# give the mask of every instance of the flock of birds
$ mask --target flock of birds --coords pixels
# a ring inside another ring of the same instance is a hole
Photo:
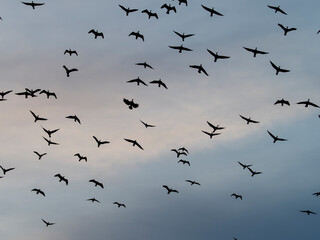
[[[33,89],[25,88],[25,90],[20,92],[16,92],[15,95],[33,98],[43,94],[47,99],[52,98],[57,99],[57,94],[48,90],[40,89]],[[216,136],[220,135],[225,128],[207,121],[207,125],[209,126],[209,130],[200,130],[211,139]],[[138,86],[143,85],[153,84],[168,90],[167,85],[161,79],[151,81],[147,83],[138,77],[127,81],[127,83],[133,83]],[[179,158],[178,163],[185,165],[191,166],[190,161],[182,159],[179,156],[187,156],[190,152],[184,147],[170,150]],[[49,146],[60,144],[52,140],[52,136],[60,129],[47,129],[41,125],[41,127],[48,136],[43,138]],[[251,165],[242,163],[238,161],[239,165],[250,172],[251,177],[262,174],[262,172],[253,170]],[[139,107],[139,103],[135,102],[134,99],[130,99],[123,98],[124,104],[131,110]],[[259,50],[256,48],[242,47],[247,51],[253,54],[253,58],[259,55],[265,55],[269,52]],[[219,55],[219,54],[207,48],[207,51],[213,58],[214,63],[220,59],[229,59],[230,56]],[[225,16],[213,8],[201,5],[204,10],[208,12],[210,17],[217,16]],[[166,14],[177,13],[176,7],[169,4],[163,4],[160,9],[164,9]],[[289,70],[281,67],[270,61],[271,67],[275,69],[275,74],[291,72]],[[189,65],[190,68],[196,69],[198,73],[210,76],[201,64],[194,65]],[[169,48],[176,50],[180,53],[184,51],[194,51],[182,45],[169,45]],[[267,130],[267,133],[271,138],[274,144],[279,141],[287,141],[287,139],[280,137],[273,133]],[[35,113],[31,110],[29,110],[33,118],[34,122],[44,122],[48,119]],[[148,15],[148,19],[152,18],[159,19],[159,15],[151,10],[145,9],[140,12]],[[125,141],[129,143],[134,147],[145,150],[137,140],[133,139],[124,138]],[[312,107],[319,108],[319,106],[309,100],[297,102],[297,104],[307,107]],[[261,121],[254,120],[247,116],[239,115],[240,118],[244,120],[246,124],[259,124]],[[69,185],[69,180],[59,172],[53,176],[66,185]],[[136,39],[140,39],[145,42],[145,36],[138,31],[132,32],[127,36],[132,36]],[[118,5],[124,11],[126,16],[140,10]],[[93,34],[95,39],[99,38],[104,39],[104,34],[96,30],[92,29],[87,34]],[[196,34],[186,34],[173,31],[176,35],[180,37],[182,42]],[[286,106],[290,106],[289,101],[283,98],[275,101],[274,105]],[[92,136],[98,147],[110,143],[110,141],[98,139],[96,136]],[[14,90],[0,91],[0,101],[7,101],[7,95]],[[285,35],[298,29],[286,27],[279,23],[278,25],[283,31]],[[70,77],[72,73],[77,72],[78,68],[69,68],[63,65],[67,77]],[[30,2],[21,2],[25,5],[30,6],[34,9],[46,3]],[[179,191],[166,185],[162,185],[167,194],[175,193],[179,193]],[[104,188],[103,183],[95,179],[91,179],[88,181],[96,187]],[[278,6],[266,6],[277,13],[288,14]],[[146,62],[138,62],[134,65],[141,66],[145,69],[154,69],[151,65]],[[81,124],[81,122],[77,115],[69,115],[64,117],[72,120],[76,123]],[[0,166],[4,176],[0,176],[0,178],[4,177],[9,172],[15,169],[14,167],[6,168]],[[75,152],[74,156],[80,161],[88,161],[87,157]],[[33,188],[31,191],[38,195],[46,196],[45,192],[38,188]],[[79,56],[76,50],[66,49],[64,54]],[[184,181],[192,185],[196,185],[200,186],[201,184],[195,180],[188,179]],[[39,161],[48,153],[45,152],[41,153],[34,151]],[[147,128],[152,128],[157,126],[145,122],[140,119],[140,122]],[[230,195],[236,199],[243,200],[243,195],[236,193]],[[121,207],[126,208],[125,204],[116,201],[112,203],[119,208]],[[56,223],[42,219],[43,223],[48,227]],[[317,213],[309,210],[298,210],[308,215]],[[188,0],[178,0],[179,5],[183,4],[188,7]],[[101,203],[94,197],[86,199],[86,201]],[[316,192],[312,194],[320,197],[320,192]]]

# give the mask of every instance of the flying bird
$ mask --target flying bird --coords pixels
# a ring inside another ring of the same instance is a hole
[[[133,31],[127,36],[135,36],[135,39],[141,38],[144,42],[144,36],[142,34],[141,35],[139,31],[135,32]]]
[[[50,90],[43,90],[38,94],[44,94],[42,93],[46,94],[48,100],[50,96],[53,96],[56,100],[57,98],[57,97],[55,93],[53,92],[48,91]]]
[[[277,100],[274,104],[274,105],[281,104],[282,107],[284,104],[285,104],[289,106],[290,106],[290,105],[289,101],[285,100],[284,99],[283,97],[281,100]]]
[[[213,14],[220,16],[222,16],[224,15],[219,12],[215,11],[217,10],[214,10],[213,6],[212,8],[207,7],[203,5],[201,5],[204,9],[210,13],[210,17],[213,17]]]
[[[4,96],[12,92],[14,90],[11,90],[7,91],[1,91],[0,94],[1,98],[4,99]]]
[[[75,120],[73,121],[75,122],[79,122],[77,123],[81,124],[80,119],[75,115],[70,115],[65,117],[66,118]]]
[[[40,117],[38,117],[40,116],[35,114],[35,113],[30,110],[29,110],[33,116],[35,120],[34,121],[34,122],[41,121],[45,121],[48,119]]]
[[[69,181],[67,180],[69,179],[67,179],[63,176],[61,174],[57,174],[55,175],[54,176],[54,177],[58,177],[59,178],[59,182],[64,181],[67,186]]]
[[[88,181],[91,182],[95,184],[95,187],[100,186],[101,188],[105,188],[104,187],[102,183],[95,180],[96,179],[92,179]]]
[[[199,185],[200,187],[200,183],[199,183],[195,181],[189,180],[185,180],[185,181],[190,183],[191,185],[191,186],[195,184],[195,185]]]
[[[173,49],[179,50],[179,53],[182,53],[182,51],[193,51],[193,50],[189,48],[183,47],[182,43],[180,46],[168,46]]]
[[[93,29],[92,29],[87,33],[90,34],[90,33],[94,34],[95,39],[98,39],[96,38],[100,36],[103,40],[104,38],[104,34],[101,32],[99,32]]]
[[[283,72],[283,73],[287,72],[291,72],[289,71],[291,70],[283,69],[279,66],[276,66],[271,60],[270,62],[272,66],[276,71],[276,75],[278,75],[279,72]]]
[[[16,168],[8,168],[6,169],[1,166],[0,167],[2,170],[4,175],[6,175],[6,173],[15,169]]]
[[[185,153],[189,154],[188,150],[184,147],[182,147],[178,149],[178,151],[187,152]]]
[[[198,69],[198,73],[204,72],[203,73],[207,76],[209,76],[205,69],[202,67],[202,64],[198,65],[189,65],[190,68],[193,68]]]
[[[93,202],[97,202],[100,203],[100,201],[95,198],[89,198],[91,199],[86,199],[86,201],[91,201],[93,204]]]
[[[171,149],[171,151],[175,152],[177,154],[177,158],[181,157],[180,156],[180,155],[184,155],[187,156],[187,153],[183,151],[175,149]]]
[[[30,92],[26,91],[22,92],[15,93],[15,95],[24,96],[26,97],[24,98],[28,98],[29,96],[34,97],[38,97],[35,95],[31,95]]]
[[[162,87],[161,86],[165,88],[166,89],[168,89],[165,83],[160,79],[158,80],[154,80],[148,83],[154,84],[158,84],[158,87]]]
[[[251,176],[253,177],[255,175],[262,174],[262,172],[253,171],[250,167],[247,167],[250,172],[251,172]]]
[[[126,12],[126,16],[130,15],[129,14],[129,13],[134,12],[139,10],[137,9],[130,9],[129,7],[127,8],[121,5],[118,6]]]
[[[315,212],[308,210],[299,210],[300,212],[305,213],[308,215],[313,214],[317,214]]]
[[[30,2],[21,2],[24,4],[30,6],[31,6],[34,10],[36,6],[41,6],[45,4],[46,3],[34,3],[33,0],[30,4]]]
[[[133,100],[133,98],[130,102],[128,99],[124,98],[123,101],[129,108],[131,110],[134,108],[138,108],[139,104],[135,103]]]
[[[71,57],[72,54],[76,54],[74,55],[78,56],[78,54],[76,50],[74,50],[68,49],[70,50],[66,49],[64,53],[64,56],[67,52]]]
[[[279,138],[278,136],[274,136],[272,133],[267,130],[268,134],[273,138],[273,143],[276,143],[276,141],[287,141],[287,139]]]
[[[211,127],[213,128],[213,132],[218,131],[216,130],[221,130],[225,129],[225,127],[221,127],[218,125],[216,125],[216,126],[211,123],[207,121],[207,124]]]
[[[212,132],[210,133],[206,131],[202,130],[201,129],[202,132],[208,135],[209,135],[210,139],[214,136],[219,135],[222,133],[218,133]]]
[[[227,59],[231,57],[229,56],[227,56],[219,55],[218,52],[215,53],[208,49],[207,50],[214,58],[214,62],[217,62],[218,59]]]
[[[49,222],[43,219],[41,220],[46,224],[46,228],[47,227],[51,225],[54,225],[56,223]]]
[[[183,41],[185,40],[183,39],[196,35],[194,34],[183,34],[185,33],[182,34],[178,32],[174,31],[173,32],[179,36],[182,40]]]
[[[37,189],[35,188],[30,191],[34,191],[37,193],[35,194],[40,194],[44,196],[45,196],[45,194],[41,189]]]
[[[317,196],[320,196],[320,192],[316,192],[311,195]]]
[[[251,120],[251,118],[247,118],[241,115],[238,115],[248,123],[246,124],[253,123],[260,123],[257,121]]]
[[[137,146],[141,149],[144,150],[140,144],[135,140],[128,139],[124,138],[124,140],[128,142],[133,144],[133,146]]]
[[[257,46],[255,49],[244,47],[243,48],[248,51],[253,53],[253,57],[256,57],[257,54],[268,54],[268,52],[264,52],[264,51],[257,50]]]
[[[157,127],[155,125],[151,125],[146,123],[141,120],[140,121],[146,128],[151,127]]]
[[[48,146],[53,145],[59,145],[59,143],[54,142],[44,137],[43,137],[46,141],[48,144]]]
[[[154,18],[158,19],[158,17],[157,13],[154,13],[150,10],[145,9],[145,10],[142,11],[142,13],[146,13],[148,15],[148,19],[152,18],[150,17],[156,17]]]
[[[119,209],[122,205],[122,207],[126,208],[126,205],[122,203],[116,202],[112,203],[115,204],[118,206]]]
[[[38,156],[38,160],[41,160],[42,157],[48,153],[45,153],[41,154],[36,151],[32,151]]]
[[[287,15],[287,13],[283,11],[280,7],[281,6],[272,6],[268,5],[269,8],[275,10],[275,13],[279,12],[285,15]]]
[[[248,165],[242,164],[242,163],[238,161],[238,162],[243,168],[243,169],[251,167],[253,165]]]
[[[138,87],[140,84],[140,83],[146,86],[148,86],[145,82],[140,79],[139,76],[135,79],[129,80],[128,79],[127,83],[137,83]]]
[[[306,101],[302,101],[297,103],[297,104],[301,104],[305,105],[305,107],[311,106],[319,108],[319,106],[309,101],[311,100],[309,99]]]
[[[288,35],[286,34],[291,31],[298,30],[295,28],[291,28],[287,27],[289,26],[285,27],[281,24],[278,24],[278,27],[279,25],[284,32],[284,35]]]
[[[94,136],[93,137],[97,143],[99,148],[101,146],[99,145],[111,143],[109,141],[105,141],[99,140]]]
[[[143,66],[144,68],[148,68],[147,67],[151,69],[152,69],[154,68],[145,62],[141,63],[135,63],[135,65]]]
[[[242,196],[235,193],[234,193],[230,195],[235,197],[235,199],[236,199],[240,198],[242,201]]]
[[[190,162],[189,161],[180,159],[178,162],[178,163],[181,162],[184,166],[186,164],[190,166]]]
[[[70,69],[68,68],[64,65],[63,66],[64,70],[65,69],[67,76],[68,77],[70,77],[70,73],[77,71],[79,70],[75,68]]]
[[[77,156],[79,160],[79,163],[82,159],[83,160],[87,162],[87,157],[85,156],[83,156],[78,153],[77,153],[73,155],[76,156]]]
[[[176,14],[176,10],[175,6],[171,6],[171,4],[169,4],[169,5],[165,3],[165,5],[164,3],[161,7],[161,9],[165,8],[166,10],[166,14],[169,14],[171,12],[169,11],[174,11]]]
[[[50,139],[51,137],[51,135],[59,130],[59,129],[50,130],[46,129],[43,127],[42,128],[48,135]]]
[[[168,187],[167,185],[163,185],[164,188],[168,191],[167,194],[170,194],[171,192],[180,193],[178,191]]]
[[[188,6],[187,0],[178,0],[180,6],[182,2],[183,4],[184,2],[185,6]]]

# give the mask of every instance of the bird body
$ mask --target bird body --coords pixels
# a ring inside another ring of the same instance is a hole
[[[135,79],[129,80],[128,79],[127,83],[137,83],[138,87],[140,84],[140,83],[146,86],[148,86],[145,82],[140,79],[139,76]]]
[[[190,186],[195,185],[199,185],[200,187],[200,183],[199,183],[195,181],[189,180],[185,180],[185,181],[190,183],[192,185]]]
[[[154,84],[158,84],[158,87],[162,87],[161,86],[165,88],[166,89],[168,89],[165,83],[160,79],[158,80],[154,80],[148,83]]]
[[[151,127],[155,127],[155,125],[151,125],[142,121],[141,119],[140,121],[146,128]]]
[[[267,54],[268,54],[268,52],[264,52],[264,51],[257,50],[257,46],[255,49],[244,47],[243,48],[248,51],[253,53],[253,57],[256,57],[257,54],[264,54],[262,55]]]
[[[281,28],[284,32],[285,37],[286,36],[288,32],[293,31],[298,29],[295,28],[291,28],[287,27],[289,26],[285,27],[281,24],[278,24],[279,28],[280,26]]]
[[[53,145],[59,145],[59,143],[54,142],[44,137],[43,137],[46,141],[48,144],[48,146]]]
[[[94,34],[95,39],[97,39],[97,37],[102,37],[100,38],[104,39],[104,34],[101,32],[99,32],[93,29],[92,29],[87,33],[90,34],[90,33]]]
[[[78,55],[77,51],[69,49],[66,49],[64,53],[64,56],[67,52],[70,56],[73,54],[75,54],[77,57]]]
[[[128,14],[136,11],[138,11],[138,9],[130,9],[129,7],[127,8],[121,5],[119,5],[120,8],[126,12],[126,16],[130,15]]]
[[[156,17],[154,18],[158,19],[158,17],[157,13],[154,13],[150,10],[145,9],[145,10],[142,11],[142,13],[146,13],[148,15],[148,19],[152,18],[150,17]]]
[[[248,165],[242,164],[242,163],[238,161],[238,162],[243,168],[243,169],[251,167],[253,165]]]
[[[168,46],[173,49],[179,50],[179,53],[182,53],[182,51],[193,51],[193,50],[189,48],[183,47],[182,43],[180,46]]]
[[[125,208],[126,208],[126,205],[122,203],[116,202],[112,203],[118,206],[119,209],[121,206]]]
[[[214,136],[222,134],[220,133],[210,132],[212,133],[202,130],[202,132],[208,135],[209,135],[210,139]]]
[[[174,31],[173,32],[179,36],[182,40],[183,41],[185,40],[183,39],[196,35],[194,34],[183,34],[185,33],[182,34],[178,32]]]
[[[203,68],[202,64],[199,65],[189,65],[189,67],[193,68],[198,69],[198,73],[202,74],[200,73],[202,72],[207,76],[209,76],[205,69]]]
[[[257,121],[255,121],[250,118],[247,118],[241,115],[238,115],[248,123],[246,124],[253,123],[260,123]]]
[[[144,40],[144,36],[142,34],[141,35],[139,31],[135,32],[134,31],[130,33],[129,36],[135,36],[135,39],[141,38],[142,40],[143,42]]]
[[[171,4],[169,4],[169,5],[165,3],[165,5],[164,3],[161,7],[161,9],[165,8],[166,10],[166,14],[169,14],[171,12],[169,11],[174,11],[176,14],[176,10],[175,6],[171,6]]]
[[[142,150],[144,150],[140,144],[135,140],[128,139],[124,138],[124,140],[128,142],[133,144],[133,146],[137,146]]]
[[[65,117],[66,118],[75,120],[73,121],[75,122],[79,122],[77,123],[81,124],[80,119],[75,115],[70,115]]]
[[[59,178],[59,182],[64,181],[67,186],[69,182],[68,179],[67,179],[63,176],[61,174],[57,174],[55,175],[54,176],[54,177],[58,177]]]
[[[285,100],[284,99],[283,97],[281,100],[277,100],[274,104],[274,105],[281,104],[282,107],[284,104],[285,104],[289,106],[290,106],[290,105],[289,101]]]
[[[272,133],[267,130],[268,134],[273,138],[273,143],[276,143],[276,141],[287,141],[287,139],[279,138],[278,136],[274,136]]]
[[[180,159],[178,162],[178,163],[181,162],[184,166],[186,164],[190,166],[190,162],[189,161]]]
[[[302,104],[306,106],[304,107],[312,106],[318,108],[319,108],[319,106],[309,101],[311,100],[309,99],[307,101],[303,101],[296,103],[298,104]]]
[[[38,156],[38,160],[41,160],[42,157],[48,153],[45,153],[41,154],[36,151],[32,151]]]
[[[48,119],[44,118],[38,116],[40,115],[37,115],[33,112],[30,110],[29,110],[33,116],[34,118],[34,122],[41,121],[45,121]]]
[[[4,96],[12,92],[14,90],[11,90],[7,91],[1,91],[0,94],[1,98],[4,99]]]
[[[262,174],[262,172],[253,171],[250,167],[247,167],[250,172],[251,172],[251,176],[253,177],[255,175]]]
[[[151,69],[153,69],[153,67],[152,67],[148,64],[145,62],[141,63],[137,63],[134,65],[139,65],[145,67],[143,68],[147,68],[147,67]]]
[[[40,6],[46,4],[44,3],[34,3],[33,0],[30,4],[30,2],[21,2],[24,4],[30,6],[31,6],[34,10],[36,6]]]
[[[287,72],[291,72],[289,71],[291,70],[283,69],[279,66],[276,66],[271,60],[270,62],[272,66],[276,71],[276,75],[278,75],[279,72],[283,72],[283,73]]]
[[[218,59],[227,59],[231,57],[227,56],[219,55],[218,52],[214,53],[214,52],[208,49],[207,50],[214,58],[214,62],[217,62]]]
[[[15,169],[16,168],[8,168],[6,169],[1,166],[0,165],[1,170],[2,170],[4,175],[6,175],[6,173]]]
[[[210,17],[213,17],[213,13],[214,14],[218,16],[223,16],[223,13],[222,15],[219,11],[218,13],[216,10],[215,11],[213,7],[211,8],[207,7],[203,5],[201,5],[204,9],[210,13]]]
[[[45,194],[41,189],[37,189],[35,188],[30,191],[34,191],[37,193],[35,194],[40,194],[44,196],[45,196]]]
[[[67,76],[68,77],[70,77],[70,73],[77,71],[79,70],[75,68],[70,69],[68,68],[64,65],[63,66],[64,70],[65,69]]]
[[[218,131],[216,130],[221,130],[225,129],[225,127],[221,127],[218,125],[216,125],[216,126],[211,123],[207,121],[207,124],[211,127],[213,128],[213,132]]]
[[[42,93],[46,94],[48,100],[50,96],[53,96],[56,100],[57,98],[57,97],[55,93],[53,92],[48,91],[50,90],[43,90],[38,94],[44,94]]]
[[[175,152],[177,154],[177,158],[181,157],[180,156],[180,155],[184,155],[187,156],[187,153],[183,151],[175,149],[171,149],[171,151]]]
[[[46,129],[43,127],[42,128],[48,135],[50,139],[51,137],[51,135],[59,130],[59,129],[50,130]]]
[[[93,138],[94,138],[98,145],[99,148],[101,146],[99,145],[111,143],[108,141],[104,141],[97,139],[94,135]]]
[[[85,160],[83,161],[87,162],[87,157],[85,156],[83,156],[78,153],[74,154],[74,156],[77,156],[79,160],[79,163],[81,160]]]
[[[235,193],[234,193],[230,195],[235,197],[235,199],[236,199],[240,198],[242,201],[242,196]]]
[[[313,214],[317,214],[315,212],[308,210],[299,210],[299,211],[307,214],[308,215]]]
[[[95,187],[100,186],[102,188],[104,188],[104,185],[100,182],[96,181],[95,179],[92,179],[88,181],[91,182],[95,184]]]
[[[46,228],[47,227],[51,225],[54,225],[56,223],[49,222],[43,219],[41,220],[46,224]]]
[[[91,199],[86,199],[86,201],[91,201],[93,204],[93,202],[97,202],[100,203],[100,201],[95,198],[89,198]]]
[[[275,10],[275,13],[279,12],[285,15],[287,15],[287,13],[283,11],[280,7],[281,6],[272,6],[268,5],[269,8]]]
[[[163,185],[164,188],[168,191],[167,194],[170,194],[172,192],[179,193],[177,190],[170,188],[166,185]]]
[[[135,103],[133,100],[133,98],[130,102],[128,99],[124,98],[123,101],[129,108],[131,110],[134,108],[138,108],[139,104]]]

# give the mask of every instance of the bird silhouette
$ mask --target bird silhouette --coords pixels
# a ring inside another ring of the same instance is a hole
[[[177,190],[170,188],[166,185],[163,185],[163,187],[167,190],[167,194],[170,194],[172,192],[179,193]]]
[[[177,150],[179,151],[186,152],[188,154],[189,154],[188,150],[184,147],[181,147]]]
[[[78,54],[76,50],[66,49],[64,53],[64,56],[67,52],[71,57],[73,53],[74,54],[77,56],[78,56]]]
[[[227,59],[231,57],[227,56],[219,55],[218,52],[215,53],[208,49],[207,50],[214,58],[214,62],[217,62],[218,59]]]
[[[251,176],[253,177],[255,175],[262,174],[262,172],[253,171],[250,167],[247,167],[250,172],[251,172]]]
[[[278,136],[274,136],[272,133],[267,130],[268,134],[273,138],[273,143],[276,143],[276,141],[287,141],[287,139],[279,138]]]
[[[199,185],[200,187],[200,183],[199,183],[195,181],[189,180],[185,180],[185,181],[190,183],[192,185],[190,186],[195,185]]]
[[[209,135],[210,139],[214,136],[222,134],[220,133],[210,132],[212,133],[202,130],[202,132],[208,135]]]
[[[103,32],[99,32],[93,29],[92,29],[87,33],[90,34],[90,33],[94,34],[94,38],[97,39],[97,37],[102,37],[100,38],[104,39],[104,35]]]
[[[320,192],[316,192],[311,195],[317,196],[320,196]]]
[[[46,224],[46,228],[47,227],[51,225],[54,225],[56,223],[45,221],[47,220],[42,219],[42,221]]]
[[[221,127],[218,125],[216,125],[216,126],[211,123],[208,121],[207,120],[207,124],[211,127],[213,128],[213,132],[218,131],[216,130],[221,130],[225,129],[225,127]]]
[[[133,144],[133,146],[137,146],[141,149],[144,150],[140,144],[135,140],[128,139],[124,138],[124,140],[128,142]]]
[[[38,94],[46,94],[48,100],[50,96],[53,96],[56,100],[57,98],[57,97],[55,93],[53,92],[48,91],[50,90],[43,90]]]
[[[304,107],[312,106],[318,108],[319,108],[319,106],[309,101],[311,100],[309,99],[307,101],[303,101],[296,103],[298,104],[302,104],[306,106]]]
[[[248,123],[246,124],[253,123],[260,123],[258,121],[252,120],[250,119],[252,118],[247,118],[241,115],[238,115]]]
[[[223,16],[223,13],[222,15],[219,11],[218,13],[216,10],[215,11],[213,7],[211,8],[207,7],[203,5],[201,5],[203,8],[204,9],[210,13],[210,17],[213,17],[213,14],[220,16]]]
[[[178,32],[174,31],[173,32],[179,36],[182,40],[182,41],[186,40],[184,39],[195,35],[196,34],[183,34],[185,33],[182,34]]]
[[[25,90],[31,95],[29,96],[36,97],[36,95],[35,94],[40,91],[42,90],[40,89],[34,89],[36,90],[32,89],[25,88]]]
[[[279,25],[284,32],[285,37],[286,36],[288,32],[293,31],[298,29],[295,28],[291,28],[287,27],[289,26],[285,27],[281,24],[278,24],[278,27]]]
[[[86,199],[86,201],[91,201],[93,204],[93,202],[97,202],[100,203],[100,201],[95,198],[89,198],[91,199]]]
[[[29,96],[34,97],[38,97],[35,95],[30,94],[30,92],[26,91],[22,92],[15,93],[15,95],[24,96],[26,97],[24,98],[28,98]]]
[[[31,6],[34,10],[36,6],[41,6],[45,4],[46,3],[34,3],[33,1],[31,2],[21,2],[24,4],[30,6]]]
[[[97,143],[99,148],[101,146],[99,145],[111,143],[109,141],[105,141],[99,140],[94,136],[93,137]]]
[[[242,201],[242,196],[235,193],[234,193],[230,195],[235,197],[235,199],[236,199],[240,198]]]
[[[145,10],[142,11],[142,13],[146,13],[148,15],[148,19],[152,18],[150,17],[156,17],[154,18],[158,19],[158,17],[157,13],[154,13],[150,10],[145,9]]]
[[[70,77],[70,73],[77,71],[79,70],[75,68],[70,69],[68,68],[64,65],[63,66],[64,70],[65,69],[67,76],[68,77]]]
[[[121,206],[125,208],[126,208],[126,205],[122,203],[116,202],[112,203],[118,206],[119,209]]]
[[[2,170],[4,175],[6,175],[6,173],[15,169],[16,168],[8,168],[6,169],[1,166],[0,167]]]
[[[248,165],[242,164],[242,163],[238,161],[238,162],[243,168],[243,169],[251,167],[253,165]]]
[[[180,155],[184,155],[187,156],[187,153],[183,151],[175,149],[171,149],[171,151],[175,152],[177,154],[177,158],[181,157],[180,156]]]
[[[127,83],[137,83],[138,87],[140,84],[140,83],[146,86],[148,86],[145,82],[140,79],[139,76],[135,79],[129,80],[128,79]]]
[[[257,54],[264,54],[262,55],[267,54],[268,54],[268,52],[264,52],[264,51],[257,50],[257,46],[255,49],[244,47],[243,48],[248,51],[253,53],[253,57],[256,57]]]
[[[165,88],[166,89],[168,89],[165,83],[160,79],[158,80],[154,80],[148,83],[154,84],[158,84],[158,87],[162,87],[161,86]]]
[[[45,193],[40,189],[35,188],[30,191],[34,191],[37,193],[35,194],[40,194],[44,196],[45,196]]]
[[[48,119],[40,117],[38,117],[40,116],[35,114],[35,113],[30,110],[29,110],[33,116],[35,120],[34,121],[34,122],[41,121],[45,121]]]
[[[181,159],[177,162],[179,163],[180,161],[184,166],[186,164],[190,166],[190,162],[186,160]]]
[[[283,72],[283,73],[287,72],[291,72],[289,71],[291,70],[283,69],[279,66],[276,66],[271,60],[270,62],[272,66],[276,71],[276,75],[278,75],[279,72]]]
[[[139,31],[135,32],[134,31],[132,32],[127,36],[135,36],[135,39],[141,38],[144,42],[144,36],[142,34],[141,35]]]
[[[131,13],[139,10],[137,9],[130,9],[129,7],[127,8],[121,5],[118,6],[126,12],[126,16],[130,15],[128,14]]]
[[[48,144],[48,146],[53,145],[59,145],[59,143],[54,142],[44,137],[43,137],[46,141]]]
[[[48,135],[50,139],[51,137],[51,135],[59,130],[59,129],[50,130],[46,129],[43,127],[42,128]]]
[[[61,174],[57,174],[55,175],[54,176],[54,177],[58,177],[59,178],[59,182],[64,181],[67,186],[69,182],[68,179],[67,179],[63,176]]]
[[[32,151],[38,156],[38,160],[41,160],[42,157],[48,153],[45,153],[41,154],[36,151]]]
[[[299,210],[300,212],[305,213],[308,215],[313,214],[318,214],[314,212],[309,210]]]
[[[13,91],[14,90],[11,90],[7,91],[1,91],[0,93],[1,99],[4,99],[5,96]]]
[[[79,163],[81,160],[85,160],[83,161],[87,162],[87,157],[85,156],[83,156],[78,153],[74,154],[74,156],[77,156],[79,160]]]
[[[131,110],[134,108],[138,108],[139,104],[135,103],[133,99],[130,101],[128,99],[124,98],[123,101],[129,108]]]
[[[275,13],[279,12],[285,15],[287,15],[287,13],[283,11],[280,7],[281,6],[272,6],[268,5],[269,8],[275,10]]]
[[[152,69],[154,68],[145,62],[141,63],[135,63],[135,65],[143,66],[144,68],[148,68],[147,67],[151,69]]]
[[[165,8],[166,10],[166,14],[169,14],[171,12],[169,11],[174,11],[176,14],[176,10],[175,6],[171,6],[171,4],[169,4],[169,5],[165,3],[165,5],[164,3],[161,7],[161,9]]]
[[[91,182],[95,184],[95,187],[100,186],[102,188],[104,188],[104,185],[100,182],[96,181],[95,179],[92,179],[88,181]]]
[[[284,104],[285,104],[289,106],[290,106],[290,105],[289,101],[285,100],[284,99],[283,97],[281,100],[277,100],[274,104],[274,105],[281,104],[282,107]]]
[[[188,6],[187,0],[178,0],[180,6],[183,2],[185,5],[186,6]]]
[[[65,117],[66,118],[75,120],[73,121],[75,122],[79,122],[77,123],[81,124],[80,119],[75,115],[70,115]]]
[[[198,69],[198,73],[204,72],[203,73],[207,76],[209,76],[205,69],[203,68],[202,64],[198,65],[189,65],[190,68],[193,68]]]
[[[146,123],[141,120],[140,121],[146,128],[151,127],[157,127],[155,125],[151,125]]]
[[[179,53],[182,53],[182,51],[194,51],[192,49],[184,47],[182,44],[179,46],[168,46],[173,49],[179,50]]]

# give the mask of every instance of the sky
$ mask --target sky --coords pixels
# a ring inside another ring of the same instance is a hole
[[[18,1],[2,0],[0,13],[1,79],[0,92],[12,90],[1,103],[0,128],[1,153],[0,164],[3,168],[16,168],[4,175],[0,171],[1,207],[0,221],[2,238],[8,240],[66,239],[70,240],[131,239],[236,239],[240,240],[267,239],[318,239],[320,197],[311,194],[320,191],[319,182],[320,156],[319,109],[296,104],[307,99],[320,106],[319,60],[319,2],[311,0],[306,3],[298,0],[262,1],[246,0],[208,1],[188,0],[188,7],[175,1],[102,1],[66,0],[46,1],[34,10]],[[14,93],[23,92],[25,88],[47,90],[56,93],[58,99],[46,98],[43,94],[27,99]],[[207,122],[226,127],[211,139],[201,131],[212,131]],[[42,128],[59,129],[50,139],[60,145],[48,146],[43,137],[48,137]],[[256,48],[269,53],[255,57],[242,47]],[[231,57],[216,62],[206,49]],[[171,149],[185,147],[190,154],[178,158]],[[263,173],[252,177],[248,169],[243,169],[238,163],[252,164],[252,169]],[[140,105],[131,111],[123,102],[123,98],[132,99]],[[177,12],[168,14],[160,7],[165,3],[174,5]],[[200,4],[213,8],[225,16],[211,16]],[[182,45],[194,51],[180,53],[168,47]],[[195,34],[183,42],[173,31]],[[277,23],[298,29],[285,35]],[[69,180],[68,187],[53,176],[59,172]],[[138,86],[127,81],[139,77],[149,86]],[[118,4],[139,10],[127,16]],[[277,74],[270,61],[291,72]],[[188,66],[202,64],[209,77]],[[158,87],[148,82],[162,79],[169,89]],[[252,118],[260,123],[247,125],[239,115]],[[111,142],[98,148],[93,136]],[[279,6],[288,14],[275,13],[267,5]],[[267,131],[288,141],[274,143]],[[148,18],[143,9],[158,13],[159,19]],[[132,146],[124,138],[137,140],[144,150]],[[67,77],[62,65],[79,70]],[[49,120],[35,122],[30,110]],[[290,102],[290,106],[273,105],[276,101],[283,98]],[[92,29],[103,32],[105,39],[87,33]],[[134,64],[145,61],[155,69],[145,69]],[[75,114],[82,120],[80,124],[64,117]],[[144,35],[144,41],[128,35],[134,31]],[[95,179],[103,183],[104,189],[94,186],[89,179]],[[163,185],[176,189],[180,192],[167,194]],[[63,54],[66,49],[76,50],[79,56]],[[45,191],[45,197],[32,192],[35,187]],[[86,156],[89,160],[79,162],[76,153]],[[311,210],[318,214],[309,216],[299,210]],[[198,181],[200,186],[187,184],[186,179]],[[40,161],[34,152],[47,153]],[[231,193],[242,194],[242,200],[233,198]],[[126,204],[126,208],[117,208],[115,201]],[[189,161],[190,166],[177,163],[181,159]],[[145,128],[140,120],[157,127]],[[55,223],[47,228],[42,219]],[[85,201],[94,196],[100,203]]]

